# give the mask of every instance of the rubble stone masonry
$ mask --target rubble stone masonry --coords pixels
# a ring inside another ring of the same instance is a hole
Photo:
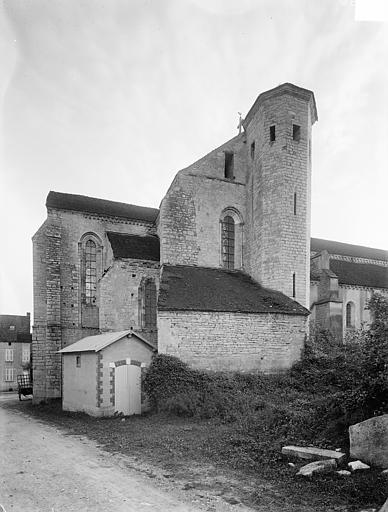
[[[254,371],[274,371],[288,368],[300,358],[305,339],[307,317],[279,314],[254,314],[211,312],[192,312],[160,311],[158,317],[158,344],[159,352],[176,356],[188,363],[193,367],[207,370]]]

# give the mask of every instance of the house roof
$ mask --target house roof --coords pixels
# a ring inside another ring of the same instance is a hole
[[[32,339],[32,337],[31,333],[27,332],[17,332],[15,329],[14,331],[7,329],[3,327],[0,327],[0,342],[24,343],[31,343]]]
[[[346,256],[377,260],[384,261],[388,261],[388,251],[384,250],[361,246],[345,243],[321,239],[315,238],[311,238],[310,246],[312,252],[320,252],[326,249],[329,254],[334,254]]]
[[[84,212],[89,213],[93,213],[136,220],[140,220],[154,223],[160,210],[156,209],[96,198],[80,195],[70,194],[50,191],[46,200],[46,207],[60,209]]]
[[[338,276],[338,280],[340,284],[356,285],[360,286],[376,288],[388,288],[388,268],[380,265],[357,263],[347,261],[331,259],[330,262],[330,269]]]
[[[155,235],[140,235],[124,234],[112,232],[108,232],[107,235],[113,251],[114,258],[130,258],[155,261],[160,261],[160,247],[159,238]]]
[[[158,310],[197,311],[207,311],[253,313],[276,313],[296,315],[308,315],[309,311],[299,304],[280,292],[264,288],[246,274],[240,271],[230,271],[225,269],[189,266],[177,266],[163,265],[158,302]]]
[[[155,350],[152,344],[140,335],[130,330],[124,330],[126,331],[113,332],[109,332],[97,335],[86,337],[60,350],[59,353],[91,352],[98,352],[121,339],[128,336],[129,337],[133,336],[137,338],[153,350]]]
[[[30,331],[30,317],[28,313],[26,316],[20,315],[0,315],[0,342],[23,342],[27,343],[31,342],[32,337]]]

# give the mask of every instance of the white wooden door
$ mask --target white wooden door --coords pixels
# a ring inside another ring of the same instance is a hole
[[[122,365],[115,368],[115,412],[125,414],[123,415],[141,414],[141,370],[139,366],[133,365]]]

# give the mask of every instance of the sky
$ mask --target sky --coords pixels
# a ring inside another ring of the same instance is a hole
[[[287,81],[314,91],[319,119],[313,128],[312,159],[312,236],[384,249],[388,247],[387,233],[388,109],[388,23],[360,15],[360,0],[0,0],[0,213],[1,217],[0,314],[24,314],[32,309],[32,237],[46,217],[45,200],[50,190],[91,196],[157,208],[176,173],[237,134],[238,112],[246,115],[258,94]]]

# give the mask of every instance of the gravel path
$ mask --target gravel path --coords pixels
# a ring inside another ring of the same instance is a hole
[[[91,511],[96,512],[160,512],[193,512],[200,509],[178,501],[175,497],[153,486],[139,475],[127,468],[114,456],[99,449],[90,441],[68,436],[52,427],[20,414],[3,409],[0,402],[0,504],[6,512],[73,512]]]

